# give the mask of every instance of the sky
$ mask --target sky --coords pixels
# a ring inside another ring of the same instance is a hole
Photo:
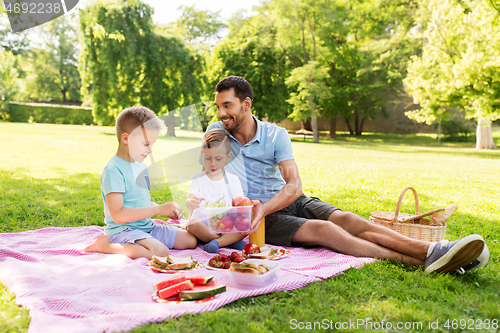
[[[214,12],[221,10],[220,14],[224,20],[228,20],[232,15],[234,13],[242,9],[246,10],[250,14],[252,7],[260,4],[260,0],[247,0],[243,1],[229,0],[141,0],[154,8],[155,12],[153,16],[153,21],[156,23],[165,24],[176,21],[180,17],[181,13],[177,8],[182,5],[187,6],[195,5],[196,9],[208,10]],[[80,0],[77,7],[83,7],[92,0]]]

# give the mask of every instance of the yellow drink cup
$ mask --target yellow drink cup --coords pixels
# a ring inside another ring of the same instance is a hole
[[[255,244],[260,247],[260,248],[265,246],[265,218],[262,218],[262,220],[256,232],[252,234],[249,235],[249,242]]]

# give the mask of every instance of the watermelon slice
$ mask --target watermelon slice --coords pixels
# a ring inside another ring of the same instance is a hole
[[[217,284],[216,280],[214,278],[213,280],[209,282],[202,286],[208,287],[209,286],[216,286]]]
[[[179,274],[174,276],[169,279],[165,280],[154,285],[154,290],[157,291],[158,291],[182,282],[187,280],[186,276],[183,274]]]
[[[193,284],[195,286],[200,286],[205,285],[213,280],[214,277],[212,276],[197,276],[195,277],[189,277],[188,280],[190,280]]]
[[[188,290],[193,288],[193,285],[191,281],[187,280],[160,290],[158,292],[159,297],[163,299],[165,299],[169,297],[177,294],[182,291]]]
[[[184,301],[195,300],[203,299],[226,291],[226,285],[216,285],[214,286],[197,286],[189,290],[184,290],[179,292],[180,299]]]

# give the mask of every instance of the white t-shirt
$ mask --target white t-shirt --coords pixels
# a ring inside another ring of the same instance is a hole
[[[197,196],[205,199],[200,204],[200,208],[194,210],[191,218],[196,218],[202,221],[207,221],[207,215],[203,208],[220,207],[228,207],[232,207],[232,201],[235,197],[244,195],[242,187],[239,178],[235,175],[228,172],[225,172],[228,181],[228,185],[223,177],[217,181],[212,180],[203,172],[193,178],[188,195],[192,193]]]

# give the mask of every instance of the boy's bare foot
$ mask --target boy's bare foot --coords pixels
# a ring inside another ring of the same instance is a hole
[[[92,243],[83,249],[83,252],[103,252],[103,248],[107,247],[105,246],[111,243],[106,235],[101,235]]]

